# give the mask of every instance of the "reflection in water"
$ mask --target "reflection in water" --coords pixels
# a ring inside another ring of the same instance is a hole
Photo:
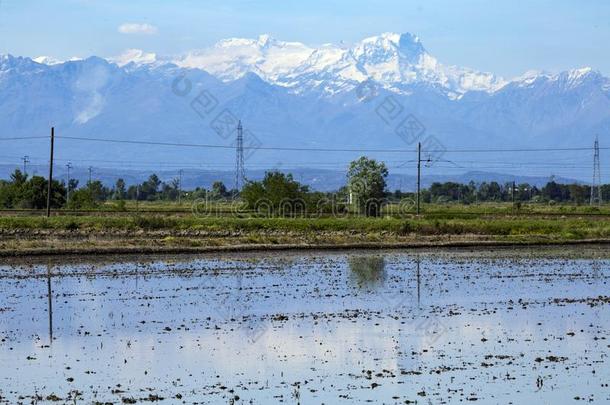
[[[349,277],[358,288],[364,288],[372,290],[378,290],[383,287],[389,288],[391,286],[385,285],[390,281],[386,267],[387,263],[384,256],[356,256],[348,258],[348,263],[350,271]],[[417,298],[417,304],[419,309],[421,302],[421,288],[420,265],[420,258],[418,254],[415,259]],[[393,292],[397,295],[405,294],[404,290]],[[399,297],[394,297],[397,305],[400,299]]]
[[[385,264],[385,258],[382,256],[357,256],[348,258],[348,262],[350,271],[350,277],[359,288],[367,287],[368,288],[383,285],[386,279]]]
[[[420,258],[418,254],[416,257],[416,259],[417,287],[417,300],[418,308],[420,308],[420,287],[421,283],[420,278]]]
[[[53,318],[52,299],[51,276],[51,266],[47,264],[47,284],[48,306],[48,314],[49,336],[49,344],[52,344],[53,338]]]
[[[610,401],[606,383],[610,377],[607,339],[610,329],[608,286],[610,261],[562,259],[508,251],[488,257],[486,253],[408,254],[396,252],[381,254],[351,253],[293,254],[291,264],[283,257],[244,258],[240,256],[144,261],[128,258],[114,263],[38,264],[30,268],[0,264],[0,364],[9,366],[0,368],[0,403],[36,403],[50,397],[58,403],[72,403],[73,391],[82,392],[82,403],[145,403],[163,400],[168,403],[272,403],[276,402],[337,403],[340,397],[351,403],[415,403],[425,397],[425,403],[455,403],[476,400],[480,403],[563,403],[566,398],[587,395],[587,401],[605,403]],[[47,329],[53,345],[40,344]]]

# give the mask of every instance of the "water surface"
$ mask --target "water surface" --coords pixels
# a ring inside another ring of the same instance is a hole
[[[12,261],[0,265],[0,402],[12,403],[37,401],[123,403],[163,400],[168,403],[406,403],[454,403],[458,402],[555,404],[582,400],[603,403],[610,401],[609,332],[610,328],[609,293],[610,262],[605,247],[573,250],[533,249],[487,251],[323,252],[162,257],[121,257],[113,259]]]

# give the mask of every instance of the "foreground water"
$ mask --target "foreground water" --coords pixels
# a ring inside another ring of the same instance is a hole
[[[389,403],[454,403],[458,402],[559,404],[580,401],[610,402],[610,337],[609,289],[610,261],[604,248],[568,251],[548,250],[459,251],[406,253],[323,252],[159,258],[122,258],[80,262],[76,260],[0,263],[0,403],[55,401],[62,403],[131,403],[160,400],[169,403],[343,403],[358,402]]]

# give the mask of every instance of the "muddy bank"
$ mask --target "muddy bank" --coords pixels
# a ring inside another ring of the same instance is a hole
[[[74,246],[4,249],[0,250],[0,257],[68,256],[72,255],[87,256],[133,254],[187,254],[237,252],[278,251],[321,250],[383,250],[400,249],[467,248],[549,246],[585,246],[590,245],[610,247],[610,240],[604,239],[565,241],[539,239],[523,240],[489,240],[473,239],[451,240],[432,240],[396,242],[362,242],[340,243],[291,243],[273,244],[267,243],[235,244],[200,246],[165,246],[152,244],[148,246]]]

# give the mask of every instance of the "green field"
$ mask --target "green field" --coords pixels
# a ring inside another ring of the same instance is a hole
[[[6,255],[12,252],[77,250],[81,249],[148,248],[191,247],[267,245],[334,245],[339,247],[356,243],[380,244],[415,244],[500,242],[505,243],[562,243],[578,241],[610,241],[610,207],[529,205],[518,208],[510,204],[452,205],[424,205],[420,217],[410,213],[399,213],[396,206],[389,206],[381,217],[369,218],[352,214],[343,214],[339,217],[329,215],[289,218],[265,217],[253,212],[234,210],[230,204],[219,203],[211,215],[194,214],[189,204],[129,204],[123,212],[109,211],[107,206],[92,212],[57,212],[49,219],[40,212],[4,212],[0,217],[0,252]]]
[[[0,217],[0,228],[5,230],[26,229],[85,231],[120,230],[124,231],[153,230],[186,231],[246,231],[251,232],[272,230],[277,231],[315,232],[322,231],[390,232],[403,235],[411,233],[425,235],[460,235],[469,234],[506,236],[511,235],[546,235],[567,238],[610,237],[610,218],[606,219],[583,217],[555,218],[528,218],[514,217],[510,218],[486,216],[479,218],[475,216],[464,218],[462,214],[452,215],[446,214],[441,218],[437,216],[405,219],[392,217],[376,218],[351,217],[347,218],[270,218],[196,217],[145,215],[139,215],[124,217],[98,216],[59,216],[48,219],[43,217]]]
[[[605,215],[610,216],[610,203],[599,206],[564,204],[530,203],[513,204],[505,202],[488,202],[468,205],[458,203],[436,204],[421,204],[421,214],[426,216],[493,215],[528,216],[537,215]],[[232,216],[239,215],[240,217],[257,216],[252,210],[246,210],[240,202],[216,201],[209,203],[202,209],[203,205],[189,201],[185,201],[181,203],[162,201],[124,201],[124,206],[120,206],[115,202],[110,201],[102,204],[96,209],[78,211],[63,209],[53,211],[54,215],[107,215],[162,214],[169,214],[203,216]],[[384,206],[382,216],[406,217],[415,213],[415,204],[401,207],[398,203],[392,203]],[[0,216],[23,215],[45,215],[45,210],[14,209],[10,210],[0,210]],[[328,213],[320,214],[311,213],[301,216],[333,216]]]

